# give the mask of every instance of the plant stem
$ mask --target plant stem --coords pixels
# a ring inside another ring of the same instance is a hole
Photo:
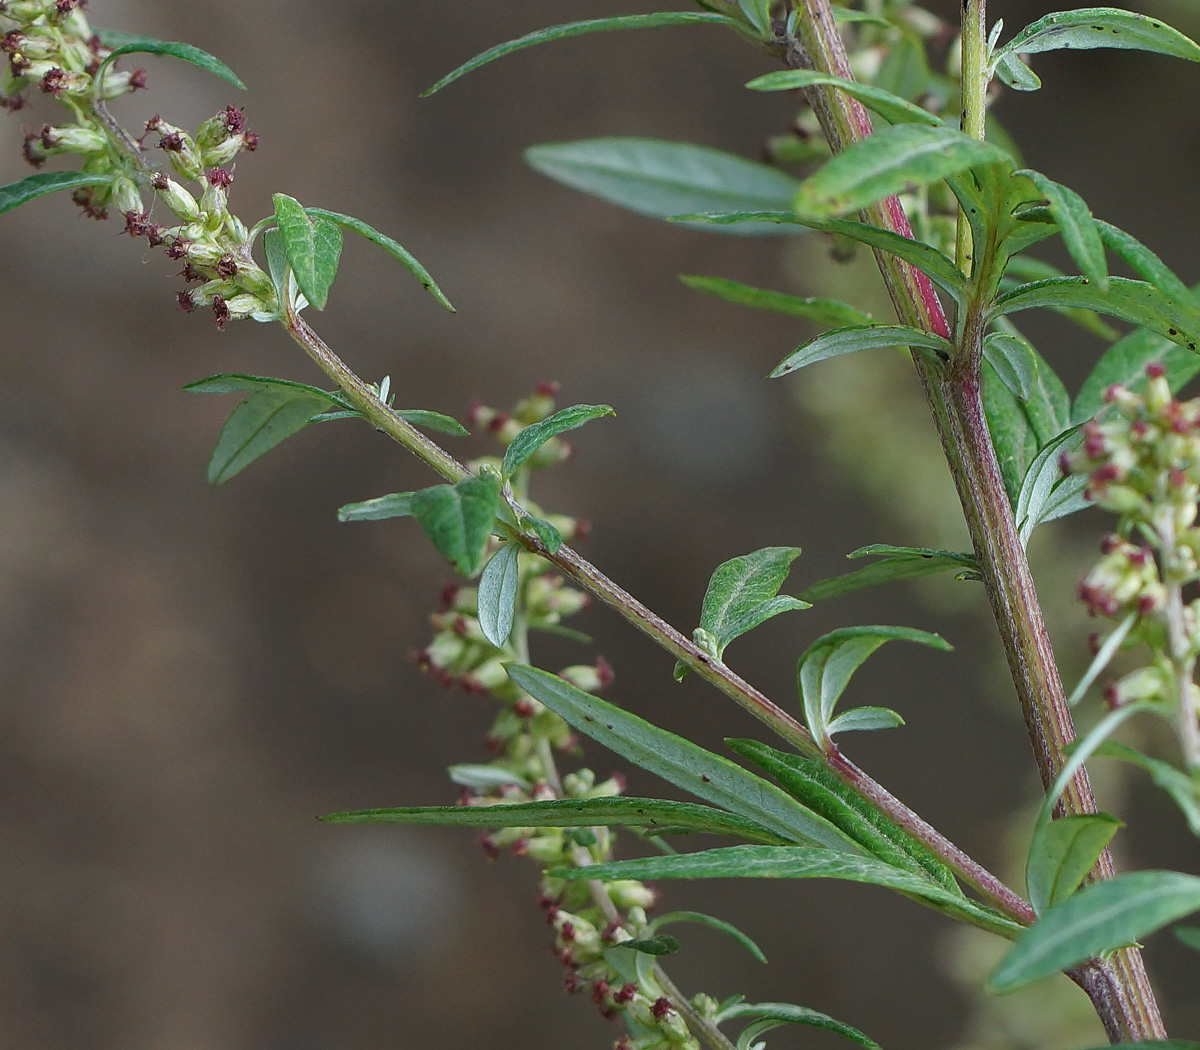
[[[1064,761],[1064,749],[1074,738],[1074,729],[1027,562],[990,439],[980,397],[980,325],[969,320],[961,326],[970,339],[944,373],[917,354],[913,355],[959,496],[1020,703],[1044,788],[1048,788]],[[1110,1035],[1135,1040],[1165,1038],[1165,1031],[1138,951],[1124,948],[1113,956],[1111,967],[1094,960],[1080,969],[1083,986]],[[852,76],[845,50],[827,0],[804,0],[798,47],[788,49],[787,60],[844,77]],[[899,259],[875,253],[900,321],[943,335],[948,332],[945,316],[928,280]],[[983,0],[964,0],[964,48],[963,127],[981,135],[987,82],[983,55],[986,44]],[[808,95],[834,152],[871,133],[870,120],[862,106],[847,94],[827,87],[810,89]],[[912,232],[898,198],[892,197],[867,210],[866,221],[911,238]],[[1063,794],[1062,812],[1095,813],[1096,806],[1086,774],[1082,768]],[[1099,877],[1112,877],[1112,863],[1106,852],[1096,868]]]

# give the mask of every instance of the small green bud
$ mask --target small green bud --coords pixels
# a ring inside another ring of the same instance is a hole
[[[152,185],[156,193],[178,218],[187,223],[195,223],[201,216],[199,205],[193,195],[179,183],[171,179],[162,172],[156,172],[152,179]]]
[[[112,199],[120,211],[124,213],[142,213],[144,209],[141,198],[134,183],[129,179],[123,176],[117,176],[112,185]]]

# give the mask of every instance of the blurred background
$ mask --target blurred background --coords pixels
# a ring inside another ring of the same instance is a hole
[[[453,801],[446,765],[482,759],[489,702],[436,686],[411,664],[450,572],[410,521],[338,525],[339,504],[433,483],[418,462],[359,424],[310,428],[216,491],[204,483],[206,459],[234,399],[184,395],[184,383],[226,370],[322,381],[281,329],[244,322],[217,334],[208,312],[180,313],[170,261],[51,196],[3,217],[0,266],[0,1046],[36,1050],[380,1050],[415,1047],[607,1047],[620,1033],[562,990],[530,864],[510,857],[489,863],[469,832],[318,825],[315,815],[341,809]],[[565,19],[656,10],[645,0],[414,3],[212,0],[203,4],[93,0],[94,24],[194,43],[224,58],[249,85],[245,95],[187,65],[146,57],[151,88],[116,107],[130,128],[156,113],[187,129],[236,101],[263,144],[239,159],[230,203],[250,223],[269,212],[271,191],[358,216],[397,237],[427,265],[459,310],[446,314],[397,265],[351,237],[320,332],[368,380],[390,374],[400,404],[466,416],[476,399],[504,409],[544,379],[562,383],[561,403],[612,403],[619,415],[576,434],[577,458],[539,479],[540,504],[593,522],[582,552],[674,624],[690,630],[713,567],[766,544],[803,546],[790,589],[848,570],[843,555],[870,542],[963,548],[966,539],[909,364],[897,354],[859,355],[768,384],[763,375],[810,332],[802,324],[698,296],[676,280],[685,271],[793,291],[851,297],[888,316],[868,256],[840,266],[816,238],[749,239],[675,229],[558,188],[524,166],[520,152],[532,143],[632,134],[700,143],[752,156],[791,122],[793,99],[742,90],[769,62],[728,32],[702,27],[595,36],[516,54],[423,101],[418,92],[487,46]],[[865,886],[665,884],[667,906],[714,911],[758,938],[772,964],[762,967],[710,931],[687,929],[671,970],[684,990],[799,1002],[851,1022],[888,1048],[1078,1048],[1103,1039],[1085,998],[1063,979],[999,1002],[976,997],[995,948],[914,905]],[[955,654],[888,646],[858,674],[848,697],[900,709],[908,727],[851,741],[852,757],[982,861],[1014,880],[1010,844],[1025,844],[1037,780],[980,589],[946,579],[867,592],[773,621],[731,647],[728,661],[783,704],[793,703],[795,658],[817,634],[848,623],[896,623],[943,632]],[[1002,97],[996,110],[1035,167],[1079,190],[1095,211],[1153,246],[1188,281],[1196,280],[1199,71],[1176,60],[1118,52],[1044,55],[1040,94]],[[758,727],[695,677],[674,685],[670,660],[600,608],[574,621],[596,639],[592,650],[555,641],[533,657],[553,669],[602,653],[617,670],[609,699],[711,744]],[[1091,512],[1035,538],[1033,556],[1067,676],[1085,666],[1088,625],[1072,598],[1106,524]],[[1196,867],[1198,852],[1176,812],[1141,781],[1114,781],[1099,768],[1103,805],[1134,820],[1117,842],[1123,865]],[[1200,1035],[1197,959],[1163,935],[1146,952],[1173,1035]],[[1073,391],[1100,345],[1061,324],[1027,325]],[[0,124],[0,185],[25,177],[22,124],[59,119],[41,99]],[[1184,3],[1160,3],[1152,11],[1195,35],[1200,21]],[[1047,9],[1024,0],[1002,10],[1012,32]],[[780,1033],[771,1046],[834,1046],[818,1033]],[[604,776],[619,765],[593,745],[587,759]],[[491,450],[485,440],[451,445],[463,457]],[[663,790],[633,770],[631,792]]]

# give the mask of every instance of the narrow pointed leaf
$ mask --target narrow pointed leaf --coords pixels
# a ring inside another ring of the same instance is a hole
[[[515,785],[525,788],[532,786],[527,779],[512,771],[492,765],[462,763],[449,766],[447,772],[452,782],[482,794],[489,794],[506,785]],[[320,818],[335,822],[351,822],[357,819],[366,820],[372,819],[363,814],[388,814],[396,811],[390,810],[371,810],[352,813],[335,814]],[[457,810],[463,807],[438,807],[448,810]],[[404,813],[410,811],[402,810],[398,812]],[[387,821],[386,816],[379,819]]]
[[[1006,292],[1012,290],[1023,281],[1030,282],[1065,276],[1060,269],[1042,260],[1025,255],[1015,255],[1008,260],[1005,273],[999,285],[999,291]],[[1105,340],[1114,341],[1120,334],[1093,310],[1052,305],[1053,310],[1079,326]],[[1058,231],[1052,223],[1026,223],[1022,226],[1031,228],[1044,227],[1049,231],[1045,236],[1051,236]],[[1009,250],[1011,237],[1005,241],[1005,250]],[[1038,240],[1045,239],[1039,235]]]
[[[637,138],[603,138],[531,147],[525,154],[527,162],[537,171],[561,183],[643,215],[666,218],[683,214],[714,212],[788,212],[799,181],[773,167],[715,149],[683,143]],[[799,231],[769,221],[743,224],[729,232],[750,235],[785,235]]]
[[[949,360],[953,352],[953,345],[944,337],[909,326],[901,325],[869,325],[843,327],[824,333],[793,351],[768,376],[778,378],[813,363],[868,349],[907,347],[931,350],[943,361]]]
[[[1186,946],[1196,951],[1200,951],[1200,927],[1192,926],[1177,926],[1172,931],[1178,940]],[[1199,1049],[1200,1044],[1195,1044]]]
[[[1003,993],[1075,965],[1102,953],[1138,941],[1166,925],[1200,909],[1200,877],[1169,871],[1138,871],[1092,884],[1051,908],[1019,937],[988,982],[992,992]]]
[[[1076,448],[1080,439],[1079,427],[1072,427],[1047,444],[1033,459],[1022,483],[1015,506],[1015,514],[1020,540],[1025,546],[1038,524],[1066,516],[1090,506],[1082,495],[1087,483],[1087,476],[1080,474],[1064,475],[1059,464],[1060,455]]]
[[[470,433],[468,429],[451,416],[435,411],[419,409],[396,409],[397,414],[407,422],[415,426],[454,436],[466,436]]]
[[[656,937],[646,938],[639,938],[620,942],[619,946],[623,949],[635,951],[656,957],[677,953],[682,946],[677,939],[668,935],[661,935]]]
[[[778,91],[823,86],[835,86],[881,116],[892,124],[915,123],[941,127],[944,123],[932,113],[890,92],[871,85],[812,70],[797,69],[778,71],[761,76],[745,85],[750,89],[760,91]]]
[[[1143,50],[1200,62],[1200,46],[1182,34],[1155,18],[1124,10],[1106,7],[1098,7],[1048,14],[1020,31],[1015,37],[996,52],[994,59],[1009,54],[1029,54],[1058,49],[1074,49],[1114,48]]]
[[[498,550],[488,562],[480,577],[478,593],[478,609],[480,626],[486,638],[497,648],[502,648],[507,641],[513,625],[517,603],[519,576],[518,563],[519,545],[510,541]]]
[[[1156,287],[1170,298],[1176,299],[1185,306],[1195,307],[1197,303],[1196,296],[1170,268],[1166,266],[1158,255],[1128,233],[1102,220],[1095,220],[1095,225],[1105,247],[1122,259],[1141,277]]]
[[[749,22],[759,33],[762,38],[768,39],[772,36],[771,29],[770,0],[738,0],[738,6]]]
[[[440,553],[464,576],[471,579],[479,572],[500,504],[500,486],[497,478],[486,474],[467,478],[454,485],[440,485],[412,493],[410,501],[412,515]]]
[[[202,49],[182,42],[169,42],[113,30],[100,30],[96,33],[104,47],[113,49],[104,62],[105,66],[120,56],[135,53],[143,53],[175,57],[198,67],[223,79],[241,89],[245,89],[245,84],[226,64]]]
[[[571,724],[574,728],[645,769],[659,775],[681,789],[795,841],[818,844],[825,851],[861,852],[857,845],[832,824],[794,800],[790,795],[732,762],[591,695],[546,672],[525,665],[509,664],[506,670],[513,681]]]
[[[594,419],[615,415],[614,409],[606,405],[575,405],[558,411],[547,418],[524,428],[518,433],[506,451],[501,468],[504,477],[509,478],[547,441],[558,434],[575,429]]]
[[[1031,346],[1025,339],[1011,333],[993,332],[986,337],[983,344],[984,359],[994,368],[997,376],[1015,397],[1027,402],[1032,395],[1038,372],[1038,359]]]
[[[737,1050],[747,1050],[755,1045],[761,1036],[775,1028],[790,1024],[830,1031],[847,1039],[869,1050],[881,1050],[880,1046],[859,1030],[824,1013],[798,1005],[782,1003],[764,1003],[754,1004],[740,1003],[722,1014],[722,1022],[739,1018],[756,1018],[739,1035]]]
[[[1166,377],[1173,392],[1177,392],[1200,371],[1200,356],[1181,347],[1166,337],[1143,328],[1129,334],[1111,346],[1097,363],[1083,384],[1072,408],[1071,422],[1081,423],[1092,417],[1104,406],[1104,394],[1111,385],[1121,385],[1137,393],[1144,392],[1146,380],[1145,369],[1148,364],[1160,364],[1166,369]]]
[[[826,849],[802,847],[736,846],[691,853],[606,863],[584,869],[570,868],[553,869],[547,874],[564,879],[597,878],[602,879],[737,878],[830,878],[871,884],[895,890],[970,923],[1011,937],[1023,928],[997,913],[928,880],[893,867],[873,857],[849,855]]]
[[[870,316],[845,303],[836,300],[796,296],[757,288],[720,278],[689,275],[681,275],[680,280],[689,287],[712,294],[727,301],[804,318],[825,326],[832,327],[870,324]]]
[[[38,197],[62,190],[91,186],[108,184],[112,182],[112,176],[72,171],[48,172],[35,174],[0,188],[0,214],[14,209],[24,203]]]
[[[465,74],[509,53],[543,43],[596,32],[703,23],[707,23],[737,27],[737,22],[729,17],[713,13],[667,12],[663,13],[623,16],[582,21],[545,28],[488,49],[457,68],[422,93],[422,98],[435,93]]]
[[[391,255],[413,274],[438,302],[453,313],[455,309],[426,269],[409,251],[396,241],[357,218],[320,208],[306,208],[305,212],[312,218],[322,218],[359,234]]]
[[[884,129],[860,140],[835,156],[800,186],[793,202],[794,211],[803,216],[822,219],[857,211],[890,195],[935,182],[978,165],[998,163],[1006,159],[1006,154],[996,146],[977,140],[954,129],[913,124],[903,124]]]
[[[1168,763],[1145,755],[1133,748],[1109,739],[1094,751],[1099,756],[1119,758],[1141,768],[1148,773],[1155,784],[1168,793],[1183,813],[1192,833],[1200,838],[1200,787],[1194,779]]]
[[[751,821],[706,806],[653,799],[614,797],[590,798],[482,806],[419,807],[374,809],[330,814],[319,819],[332,823],[389,823],[438,826],[503,827],[577,827],[622,826],[653,829],[661,827],[683,828],[689,831],[733,836],[767,844],[779,843],[781,837]]]
[[[312,422],[315,416],[329,408],[332,402],[329,395],[319,391],[314,393],[298,384],[294,388],[281,384],[256,391],[234,409],[222,429],[208,467],[208,481],[214,485],[226,482],[255,460]]]
[[[551,554],[557,553],[561,546],[563,541],[561,534],[555,526],[546,520],[531,516],[522,517],[519,523],[520,527],[532,530]]]
[[[222,373],[185,385],[182,390],[189,392],[211,394],[248,393],[273,389],[283,392],[306,393],[337,404],[350,404],[339,391],[328,392],[310,385],[282,379],[238,373]]]
[[[277,222],[287,260],[300,289],[311,304],[319,310],[323,309],[327,301],[329,289],[336,275],[341,250],[342,236],[337,224],[323,218],[310,218],[299,201],[278,192],[273,197]]]
[[[893,580],[926,576],[946,571],[964,572],[978,572],[978,566],[973,554],[920,548],[898,547],[882,544],[861,548],[849,554],[847,558],[878,557],[882,559],[850,573],[821,581],[806,588],[799,596],[807,601],[816,602]]]
[[[1128,615],[1108,636],[1100,646],[1087,670],[1067,699],[1067,706],[1072,707],[1083,697],[1099,675],[1105,670],[1119,649],[1138,618],[1138,614],[1134,612]]]
[[[1074,191],[1031,169],[1014,172],[1015,177],[1025,176],[1031,180],[1048,203],[1050,214],[1058,228],[1064,244],[1084,275],[1102,292],[1108,289],[1108,277],[1104,244],[1092,214],[1085,201]]]
[[[411,516],[412,512],[411,502],[412,492],[404,492],[386,495],[365,501],[345,505],[338,509],[338,520],[342,522],[378,520]]]
[[[719,659],[729,643],[770,617],[789,610],[809,608],[809,604],[777,593],[789,574],[791,564],[801,552],[797,547],[770,547],[729,560],[718,567],[711,576],[703,601],[699,625],[716,639],[716,654]]]
[[[653,932],[665,926],[681,922],[701,924],[725,933],[745,948],[757,961],[765,964],[767,960],[758,945],[747,935],[731,923],[699,912],[691,911],[679,911],[660,916],[650,923],[649,929]]]
[[[983,400],[988,429],[1010,503],[1015,507],[1023,481],[1038,450],[1038,442],[1023,405],[1001,380],[990,363],[985,360],[982,367],[983,389]]]
[[[1026,870],[1026,881],[1031,904],[1038,915],[1044,914],[1048,908],[1072,895],[1078,888],[1123,822],[1106,814],[1070,815],[1039,825],[1031,847]]]
[[[1007,53],[997,57],[995,64],[995,71],[998,78],[1009,87],[1021,91],[1034,91],[1040,89],[1042,83],[1037,74],[1016,55],[1011,53]]]
[[[858,731],[869,731],[899,727],[905,724],[903,717],[893,710],[881,707],[864,706],[852,709],[841,714],[828,723],[826,730],[827,735],[831,737],[839,732]]]

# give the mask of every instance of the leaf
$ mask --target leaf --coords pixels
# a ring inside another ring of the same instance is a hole
[[[1104,292],[1109,286],[1104,244],[1091,212],[1086,203],[1076,192],[1031,169],[1014,172],[1015,177],[1023,176],[1031,180],[1048,203],[1050,215],[1054,219],[1066,248],[1083,273],[1099,291]]]
[[[397,413],[400,417],[410,424],[454,436],[466,436],[470,433],[468,429],[451,416],[436,411],[417,409],[398,409]]]
[[[903,717],[893,710],[887,708],[874,706],[864,706],[847,711],[833,719],[826,727],[826,734],[831,737],[837,732],[858,731],[868,731],[898,727],[905,724]]]
[[[605,863],[585,868],[552,868],[547,875],[570,880],[583,878],[614,879],[723,878],[831,878],[871,884],[895,890],[942,911],[1010,937],[1024,928],[1000,914],[928,880],[893,867],[872,857],[850,855],[826,849],[810,847],[734,846],[689,853]]]
[[[722,1012],[721,1023],[741,1017],[752,1017],[758,1019],[740,1032],[737,1050],[747,1050],[754,1045],[761,1035],[785,1024],[794,1024],[826,1030],[842,1036],[869,1050],[881,1050],[878,1044],[857,1029],[818,1011],[797,1005],[781,1003],[765,1003],[753,1004],[739,1003]]]
[[[887,626],[863,626],[838,629],[819,638],[801,656],[798,666],[797,679],[810,731],[819,742],[828,734],[828,724],[835,706],[855,670],[879,647],[891,640],[902,640],[920,643],[944,651],[950,651],[953,647],[938,635],[911,628]]]
[[[1001,81],[1014,90],[1027,91],[1039,90],[1042,85],[1041,79],[1023,62],[1014,54],[1009,53],[997,57],[995,63],[995,72]]]
[[[953,353],[953,345],[944,337],[909,326],[901,325],[870,325],[844,327],[831,330],[802,345],[782,360],[769,375],[770,379],[781,377],[809,364],[863,350],[903,346],[932,350],[941,361],[948,361]]]
[[[621,826],[646,828],[675,827],[697,832],[732,836],[772,844],[780,842],[780,836],[753,822],[706,806],[662,800],[608,796],[588,799],[569,799],[481,806],[451,806],[374,809],[330,814],[319,819],[331,823],[386,823],[435,826],[504,827],[578,827]],[[520,777],[500,771],[497,777],[485,778],[491,788],[510,783],[525,783]],[[480,771],[497,771],[491,766],[451,768],[471,770],[469,786],[476,787]],[[465,783],[460,777],[455,783]]]
[[[1063,276],[1063,272],[1053,265],[1026,255],[1014,255],[1008,259],[1004,275],[999,285],[1001,291],[1010,291],[1022,281],[1034,281]],[[1119,333],[1094,311],[1070,307],[1052,306],[1053,310],[1084,329],[1108,341],[1116,340]],[[1023,227],[1035,228],[1043,226],[1050,232],[1038,236],[1038,241],[1052,235],[1057,231],[1053,224],[1023,223]],[[1004,241],[1004,251],[1008,253],[1013,234]]]
[[[1019,491],[1014,510],[1021,544],[1026,546],[1034,530],[1039,524],[1066,516],[1090,506],[1083,493],[1087,483],[1087,475],[1079,474],[1064,475],[1059,463],[1060,455],[1075,448],[1080,439],[1079,429],[1077,425],[1059,435],[1039,451],[1031,463]]]
[[[593,696],[544,671],[517,663],[505,665],[510,678],[574,727],[620,755],[686,791],[794,841],[813,843],[827,850],[859,853],[859,847],[832,824],[795,801],[791,796],[734,763]]]
[[[107,174],[98,174],[72,171],[36,173],[0,188],[0,214],[7,212],[32,199],[62,190],[90,186],[111,184],[114,176]]]
[[[935,115],[889,91],[867,84],[812,70],[797,69],[773,72],[752,80],[745,86],[756,91],[779,91],[824,86],[835,86],[881,116],[892,124],[915,123],[941,127],[945,124]]]
[[[245,84],[230,68],[214,56],[199,48],[185,43],[160,41],[151,38],[119,31],[102,29],[97,31],[102,47],[114,49],[105,59],[101,71],[122,54],[143,53],[169,56],[183,60],[219,77],[241,89],[245,89]]]
[[[492,475],[484,474],[467,478],[454,485],[439,485],[412,493],[410,499],[411,513],[438,551],[465,577],[472,578],[479,572],[501,501],[499,480]]]
[[[280,306],[289,306],[294,310],[300,309],[299,303],[289,296],[289,278],[290,272],[282,237],[277,228],[265,229],[263,236],[263,247],[268,269]]]
[[[920,548],[896,547],[884,544],[876,544],[859,549],[846,556],[851,559],[878,556],[881,560],[850,573],[818,582],[801,591],[800,597],[807,601],[816,602],[893,580],[926,576],[949,570],[978,572],[978,565],[973,554]]]
[[[1172,931],[1177,939],[1184,945],[1197,951],[1200,951],[1200,927],[1190,926],[1176,926]],[[1200,1044],[1195,1044],[1199,1049]]]
[[[1103,813],[1064,816],[1040,825],[1036,831],[1027,862],[1026,879],[1030,901],[1036,914],[1041,915],[1051,906],[1071,896],[1086,877],[1123,822]]]
[[[789,574],[791,564],[802,551],[798,547],[769,547],[730,560],[719,566],[711,576],[702,604],[700,627],[711,633],[716,640],[716,655],[719,659],[730,642],[770,618],[783,612],[810,608],[808,603],[777,593]]]
[[[576,405],[556,411],[553,415],[520,430],[504,454],[501,471],[504,478],[508,479],[547,441],[558,434],[575,429],[594,419],[615,415],[614,409],[606,405]]]
[[[652,921],[648,928],[653,932],[666,925],[684,922],[701,924],[725,933],[741,945],[759,962],[764,964],[768,961],[758,945],[747,935],[731,923],[699,912],[691,911],[679,911],[660,916]]]
[[[341,251],[342,237],[340,230],[333,222],[323,218],[311,218],[297,200],[277,192],[273,197],[277,222],[287,260],[301,290],[310,303],[319,310],[323,310],[327,301],[329,289],[336,275]]]
[[[276,389],[281,391],[306,392],[330,402],[346,406],[351,405],[339,391],[325,391],[310,385],[282,379],[238,373],[223,373],[184,385],[183,390],[187,392],[214,394],[243,393],[252,393],[262,390]]]
[[[207,479],[213,485],[226,482],[255,460],[309,424],[317,414],[327,409],[333,401],[328,394],[297,384],[278,382],[267,388],[259,390],[236,406],[221,430],[216,447],[208,465]]]
[[[721,278],[686,275],[681,275],[680,280],[689,287],[712,294],[731,302],[800,317],[828,327],[870,324],[870,316],[845,303],[836,300],[796,296],[756,288]]]
[[[1182,811],[1193,834],[1200,837],[1200,788],[1195,780],[1168,763],[1145,755],[1131,747],[1109,740],[1096,749],[1095,755],[1118,758],[1129,762],[1149,773],[1153,782],[1169,794]]]
[[[663,13],[622,16],[577,22],[545,28],[488,49],[457,68],[422,93],[422,98],[435,93],[465,74],[509,53],[542,43],[595,32],[700,23],[720,24],[736,27],[738,22],[726,16],[712,13],[667,12]]]
[[[1098,650],[1092,662],[1066,701],[1068,706],[1073,707],[1084,696],[1095,680],[1109,664],[1139,617],[1135,611],[1129,614],[1108,636]]]
[[[486,639],[498,648],[502,648],[508,639],[514,620],[517,602],[519,578],[518,559],[520,548],[517,543],[510,541],[500,548],[487,563],[480,578],[478,592],[478,610],[480,626]]]
[[[1137,942],[1162,927],[1200,909],[1200,877],[1169,871],[1138,871],[1095,883],[1049,909],[1035,924],[1024,931],[993,974],[988,984],[993,993],[1002,993],[1076,965],[1103,952]]]
[[[1140,276],[1171,298],[1186,306],[1196,307],[1197,299],[1182,281],[1157,255],[1130,234],[1102,220],[1095,220],[1095,225],[1106,248],[1124,260]]]
[[[511,784],[527,788],[531,786],[525,778],[509,770],[502,769],[494,765],[484,765],[464,763],[450,766],[447,771],[452,782],[481,793],[490,793],[501,787]],[[388,813],[393,811],[385,810],[335,814],[319,818],[333,822],[351,822],[356,819],[368,819],[360,815],[364,813]],[[442,807],[457,810],[463,807]]]
[[[531,516],[525,516],[520,519],[519,526],[523,529],[527,528],[533,531],[551,555],[556,554],[562,545],[563,539],[558,529],[549,522],[543,519]]]
[[[890,195],[906,192],[976,166],[1003,162],[1007,155],[997,147],[945,126],[934,127],[915,124],[903,124],[884,129],[859,140],[836,155],[798,188],[793,204],[794,210],[804,217],[822,219],[860,210]]]
[[[1008,497],[1015,508],[1023,481],[1030,465],[1038,450],[1037,440],[1023,406],[999,378],[991,364],[985,360],[982,368],[984,409],[989,431]]]
[[[1005,332],[992,332],[983,341],[983,358],[991,365],[999,379],[1018,400],[1028,401],[1032,395],[1038,372],[1038,358],[1031,345],[1023,337]]]
[[[338,509],[338,518],[339,522],[382,520],[393,518],[411,516],[412,512],[411,502],[412,492],[390,494],[364,501],[345,505]]]
[[[738,0],[738,6],[752,27],[757,30],[761,38],[768,39],[772,38],[770,7],[770,0]]]
[[[1200,47],[1184,35],[1152,17],[1114,8],[1098,7],[1048,14],[1026,27],[994,54],[993,61],[1007,54],[1031,54],[1057,49],[1073,49],[1114,48],[1143,50],[1200,62]]]
[[[1195,309],[1183,309],[1153,286],[1145,282],[1115,277],[1110,278],[1108,292],[1101,292],[1083,277],[1062,277],[1025,284],[1002,295],[994,301],[989,312],[992,319],[1020,310],[1043,307],[1080,307],[1117,317],[1153,331],[1190,350],[1195,350],[1200,340],[1200,317]]]
[[[903,869],[924,878],[930,878],[950,891],[961,892],[952,873],[933,853],[836,777],[822,761],[784,752],[754,740],[727,739],[726,744],[737,754],[762,768],[796,799],[834,824],[872,855],[894,867]]]
[[[451,312],[456,312],[454,307],[425,268],[409,251],[396,241],[357,218],[320,208],[305,208],[306,214],[313,218],[322,218],[361,235],[394,257],[419,280],[441,305]]]
[[[643,215],[666,218],[686,213],[764,211],[788,211],[799,182],[778,169],[711,148],[682,143],[636,138],[602,138],[532,147],[525,152],[526,160],[535,170],[563,184]],[[733,232],[748,235],[786,235],[796,231],[767,222],[747,225]]]

